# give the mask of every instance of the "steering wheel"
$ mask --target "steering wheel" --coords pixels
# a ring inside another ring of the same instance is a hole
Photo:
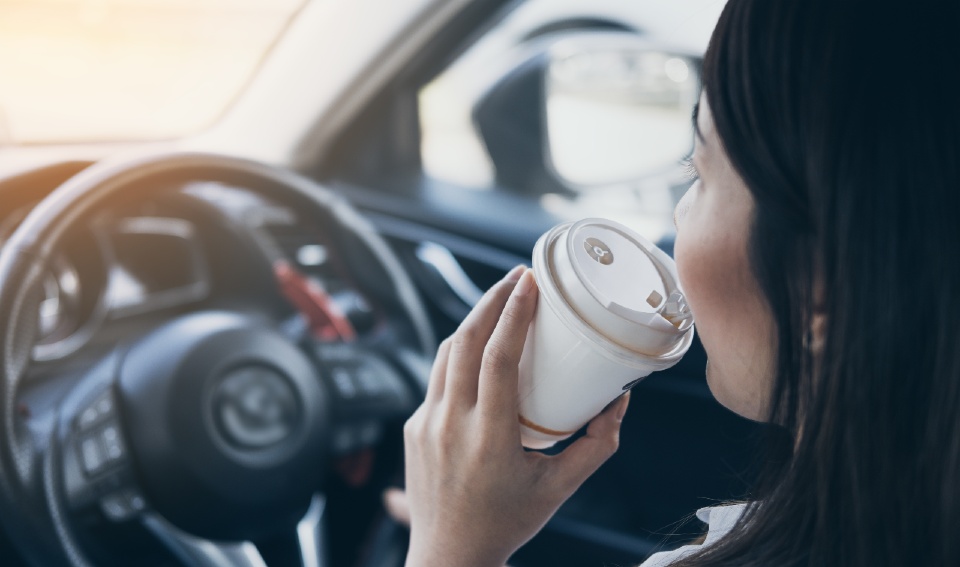
[[[76,382],[55,409],[46,414],[27,415],[17,400],[38,331],[41,274],[71,228],[104,206],[150,186],[198,180],[232,183],[293,204],[311,218],[327,219],[362,245],[364,262],[389,285],[398,319],[404,321],[406,350],[428,366],[436,346],[427,315],[413,285],[393,252],[367,221],[339,197],[310,180],[290,172],[254,162],[212,154],[181,153],[97,163],[64,183],[30,213],[0,252],[0,513],[3,524],[32,565],[85,567],[100,560],[87,541],[95,539],[87,525],[91,511],[117,525],[138,521],[186,564],[197,566],[265,566],[253,539],[287,529],[296,536],[303,566],[324,565],[322,469],[330,453],[331,437],[342,424],[381,421],[411,413],[422,396],[422,375],[419,384],[389,355],[350,343],[297,342],[262,320],[232,311],[199,311],[177,317],[130,344],[119,345]],[[344,396],[334,382],[362,374],[370,387]]]

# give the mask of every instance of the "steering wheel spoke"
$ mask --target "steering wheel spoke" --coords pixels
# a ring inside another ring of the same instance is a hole
[[[327,567],[329,556],[327,550],[327,542],[325,530],[326,517],[326,499],[321,493],[313,496],[310,506],[304,516],[297,524],[297,540],[302,567]]]
[[[382,437],[384,422],[409,416],[416,407],[416,399],[400,370],[385,356],[376,350],[353,343],[314,343],[310,349],[321,375],[326,380],[333,399],[334,421],[330,447],[333,454],[338,455],[348,454],[375,445]]]
[[[113,376],[117,366],[116,354],[106,358],[90,371],[61,408],[58,446],[63,470],[63,491],[68,507],[76,512],[97,507],[107,519],[116,522],[130,520],[146,511],[148,506],[134,475],[128,439],[123,429],[116,392],[113,386]]]
[[[163,544],[188,567],[268,567],[256,545],[249,541],[227,542],[216,541],[195,536],[178,528],[156,513],[147,513],[142,518],[143,525]],[[326,500],[322,494],[315,494],[306,513],[296,526],[296,538],[301,567],[326,567],[328,563],[328,555],[324,531]]]
[[[257,547],[249,541],[235,542],[217,542],[195,536],[181,530],[158,515],[150,514],[143,518],[144,526],[158,538],[185,566],[193,567],[267,567]]]

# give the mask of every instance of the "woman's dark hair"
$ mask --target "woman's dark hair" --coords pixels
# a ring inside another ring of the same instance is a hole
[[[960,3],[821,0],[729,0],[711,40],[703,66],[704,91],[726,154],[753,194],[756,206],[750,241],[752,267],[777,323],[778,352],[770,420],[793,434],[793,451],[788,458],[773,462],[754,489],[755,501],[730,535],[677,565],[821,566],[960,565],[960,95],[953,81],[960,68]],[[822,349],[811,355],[810,330],[816,314],[824,323]]]

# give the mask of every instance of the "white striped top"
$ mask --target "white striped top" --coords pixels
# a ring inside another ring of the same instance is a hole
[[[732,529],[746,507],[746,503],[739,503],[721,506],[703,508],[697,511],[697,518],[708,525],[707,536],[702,544],[686,545],[674,550],[657,553],[651,556],[638,567],[667,567],[676,561],[712,544],[725,535]]]

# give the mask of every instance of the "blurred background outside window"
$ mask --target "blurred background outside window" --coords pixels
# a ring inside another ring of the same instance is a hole
[[[566,219],[600,216],[622,221],[656,242],[673,234],[672,210],[689,184],[680,163],[692,150],[691,110],[699,95],[699,58],[704,44],[724,2],[705,0],[666,0],[635,2],[600,0],[529,0],[520,5],[421,90],[422,162],[427,176],[476,191],[501,190],[529,193],[529,187],[503,185],[473,115],[476,100],[506,70],[514,69],[538,45],[549,44],[543,90],[544,151],[547,171],[557,180],[558,189],[537,195],[544,207]],[[557,13],[570,13],[566,25],[556,26]],[[654,35],[644,26],[652,21],[659,28]],[[578,17],[581,12],[595,15],[588,21]],[[609,19],[594,16],[609,13]],[[542,20],[552,25],[539,27]]]
[[[0,0],[0,145],[154,140],[173,138],[197,132],[215,121],[252,77],[264,57],[306,0]]]

